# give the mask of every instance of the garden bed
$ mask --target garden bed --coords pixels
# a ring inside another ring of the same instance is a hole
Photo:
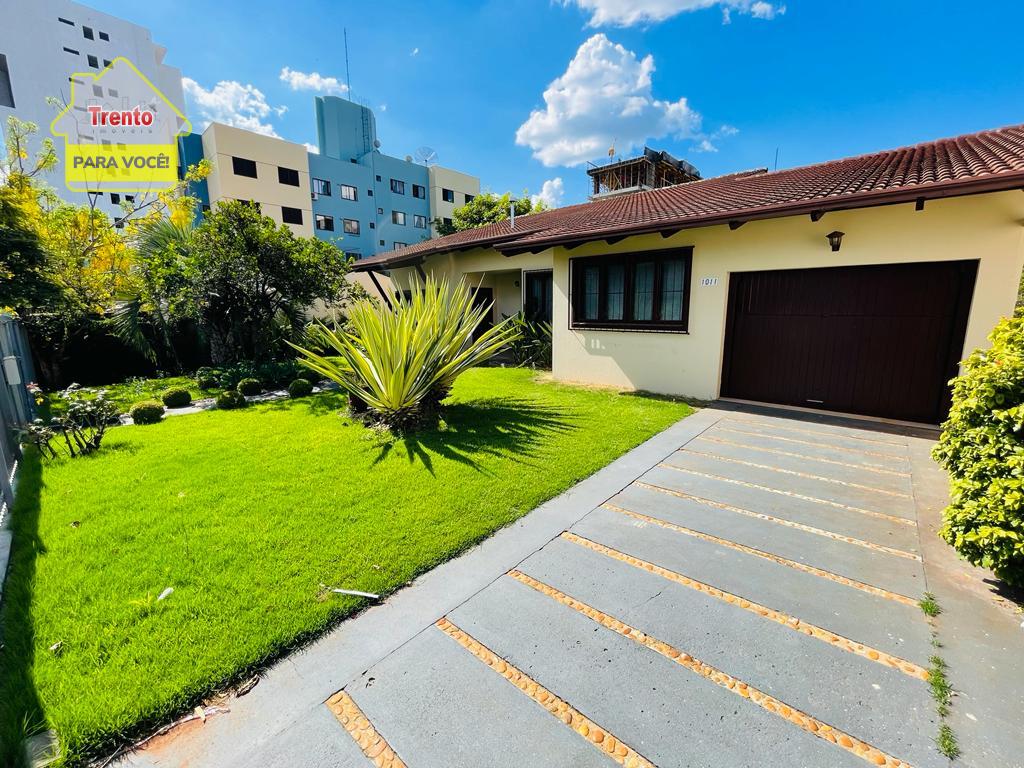
[[[25,461],[13,521],[15,544],[2,610],[5,644],[0,656],[1,763],[7,764],[23,733],[47,725],[55,729],[71,761],[104,752],[195,704],[204,696],[366,605],[362,599],[325,593],[322,585],[386,594],[528,512],[691,411],[684,403],[538,382],[529,370],[474,369],[458,380],[440,428],[395,440],[339,416],[344,398],[330,393],[112,430],[98,453],[76,460]]]

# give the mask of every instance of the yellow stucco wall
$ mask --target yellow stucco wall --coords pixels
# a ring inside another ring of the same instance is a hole
[[[978,346],[987,346],[986,336],[1000,317],[1012,314],[1024,260],[1024,192],[1013,191],[927,202],[924,211],[915,211],[912,203],[825,214],[817,223],[804,216],[750,222],[733,232],[726,225],[682,231],[665,240],[658,234],[632,237],[610,246],[598,241],[569,251],[561,248],[509,258],[487,249],[431,257],[424,268],[456,277],[494,270],[554,268],[553,324],[554,328],[553,373],[558,379],[712,399],[719,395],[730,273],[746,271],[971,259],[980,260],[962,357]],[[568,319],[569,259],[581,256],[675,247],[694,246],[690,294],[689,334],[570,330]],[[838,254],[830,251],[825,234],[837,229],[846,233]],[[702,278],[719,278],[716,286],[704,287],[699,284]],[[906,344],[913,340],[894,338],[893,343]],[[395,270],[406,275],[412,270]]]
[[[464,205],[466,194],[474,196],[480,195],[480,181],[477,177],[437,165],[433,165],[428,167],[429,188],[428,192],[432,218],[451,218],[455,209]],[[454,193],[454,202],[447,202],[442,199],[442,189],[451,189]],[[436,236],[436,230],[431,222],[432,235]]]
[[[213,170],[207,180],[211,205],[215,206],[220,200],[229,199],[259,202],[262,213],[282,224],[281,207],[300,208],[303,218],[303,225],[287,224],[295,234],[308,237],[313,236],[313,222],[307,154],[306,148],[302,145],[212,122],[202,134],[204,156],[213,160]],[[258,179],[235,175],[232,166],[232,156],[255,161]],[[278,177],[278,166],[298,171],[299,187],[281,184]]]

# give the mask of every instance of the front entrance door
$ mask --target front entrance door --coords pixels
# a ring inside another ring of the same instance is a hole
[[[476,308],[487,305],[488,309],[478,325],[474,334],[474,338],[478,338],[493,326],[494,311],[493,300],[493,289],[485,287],[480,287],[475,290],[473,298],[473,306]]]
[[[553,276],[551,271],[534,271],[524,273],[524,313],[527,320],[533,322],[543,321],[550,324],[552,320],[552,298]]]

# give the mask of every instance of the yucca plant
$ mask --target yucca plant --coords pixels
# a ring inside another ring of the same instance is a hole
[[[409,298],[396,298],[391,309],[368,300],[357,301],[347,309],[348,326],[333,331],[321,323],[309,330],[311,344],[328,352],[323,355],[296,345],[300,364],[337,383],[358,403],[365,404],[374,420],[392,429],[406,430],[428,423],[436,418],[440,403],[447,395],[457,377],[467,369],[485,362],[518,337],[519,329],[506,320],[474,337],[476,330],[490,309],[488,305],[473,306],[475,292],[462,281],[452,285],[445,279],[428,278],[421,291],[416,285]]]

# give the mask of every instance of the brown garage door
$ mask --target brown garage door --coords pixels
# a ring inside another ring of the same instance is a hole
[[[731,274],[721,396],[937,424],[949,409],[948,381],[955,373],[962,350],[977,261],[945,262],[737,273]]]

